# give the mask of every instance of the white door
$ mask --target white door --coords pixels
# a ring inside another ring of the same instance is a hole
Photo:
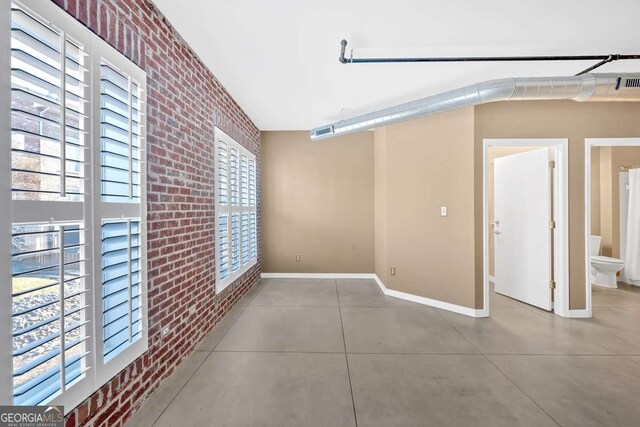
[[[552,243],[550,233],[551,205],[551,182],[549,164],[551,157],[551,149],[547,147],[535,150],[494,159],[494,213],[495,223],[493,228],[495,247],[495,292],[547,310],[552,309],[552,296],[550,287]]]

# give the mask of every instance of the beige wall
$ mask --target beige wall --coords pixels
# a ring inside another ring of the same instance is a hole
[[[374,183],[373,132],[363,132],[317,143],[311,142],[307,131],[261,132],[261,200],[262,266],[263,272],[356,273],[372,273],[374,269]],[[296,263],[295,254],[301,254],[301,261]]]
[[[381,239],[386,245],[386,261],[384,251],[377,259],[376,271],[384,274],[384,284],[391,289],[473,308],[475,298],[473,285],[475,272],[473,168],[474,156],[473,144],[474,116],[473,108],[465,109],[388,126],[376,136],[376,149],[377,195],[377,209],[387,209],[380,215],[377,229],[382,233]],[[448,217],[440,217],[440,206],[448,206]],[[389,270],[391,266],[396,267],[396,276],[390,276]]]
[[[592,152],[592,194],[591,211],[592,215],[591,222],[593,234],[602,235],[601,251],[602,255],[620,258],[620,199],[619,176],[621,166],[640,165],[640,147],[615,147],[593,147]],[[593,183],[597,183],[597,189],[593,188]],[[593,202],[597,198],[597,205]]]
[[[387,253],[388,249],[387,240],[388,242],[387,223],[388,218],[387,211],[387,139],[386,141],[387,130],[386,126],[375,130],[374,139],[374,160],[375,208],[375,273],[384,283],[388,283],[388,279],[387,275],[388,271]]]
[[[578,103],[571,101],[532,101],[530,102],[503,102],[488,104],[476,107],[475,122],[475,193],[476,211],[479,215],[479,226],[475,227],[476,239],[476,248],[482,248],[482,140],[488,138],[569,138],[569,229],[570,309],[581,309],[585,307],[585,252],[584,225],[585,221],[584,202],[584,138],[625,137],[640,136],[640,103]],[[476,266],[476,307],[482,307],[482,260],[478,258]]]
[[[611,147],[600,147],[600,204],[599,208],[600,212],[600,233],[603,238],[601,242],[601,254],[607,256],[612,256],[613,232],[613,218],[612,211],[613,207],[612,188],[613,187],[611,166],[612,168],[612,152]]]
[[[591,233],[594,235],[600,235],[601,231],[601,217],[600,213],[601,205],[600,174],[600,147],[593,147],[591,153],[591,229]]]
[[[262,200],[263,268],[264,272],[376,272],[388,288],[468,307],[483,308],[482,141],[489,138],[569,138],[569,170],[570,308],[585,308],[584,243],[584,138],[640,137],[640,103],[577,103],[569,101],[537,101],[488,104],[393,125],[376,130],[315,143],[310,142],[307,132],[262,132]],[[440,205],[449,207],[449,217],[440,217]],[[396,266],[397,276],[389,276],[390,266]],[[295,253],[302,254],[302,262],[295,263]],[[607,154],[600,152],[600,166]]]

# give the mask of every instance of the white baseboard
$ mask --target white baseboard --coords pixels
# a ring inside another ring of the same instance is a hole
[[[261,276],[263,278],[284,278],[307,279],[373,279],[374,274],[366,273],[262,273]]]
[[[433,307],[473,317],[488,317],[485,311],[480,309],[475,309],[441,301],[393,290],[387,288],[377,275],[374,275],[377,284],[385,295]]]
[[[449,311],[473,317],[488,317],[488,313],[482,309],[475,309],[445,302],[402,292],[388,289],[376,274],[370,273],[262,273],[261,278],[272,278],[303,279],[370,279],[375,280],[383,293],[388,296],[405,300]]]

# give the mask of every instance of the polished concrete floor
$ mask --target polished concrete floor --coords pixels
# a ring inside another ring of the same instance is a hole
[[[200,347],[166,380],[128,425],[133,426],[414,426],[640,426],[640,288],[625,287],[617,290],[595,289],[593,295],[594,319],[563,319],[492,292],[490,319],[476,319],[384,296],[372,280],[332,280],[264,279],[223,320]]]

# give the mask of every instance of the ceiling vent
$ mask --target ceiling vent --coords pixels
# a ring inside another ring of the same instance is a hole
[[[640,78],[627,78],[625,82],[625,87],[628,88],[640,88]]]

